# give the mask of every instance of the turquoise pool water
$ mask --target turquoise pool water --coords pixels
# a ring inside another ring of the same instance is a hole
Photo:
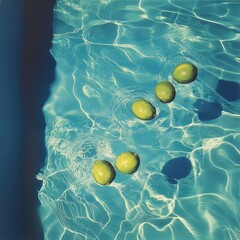
[[[239,21],[240,3],[236,1],[145,0],[139,1],[101,0],[58,0],[54,9],[54,31],[52,53],[57,63],[55,81],[51,88],[51,94],[44,107],[46,123],[46,144],[48,152],[45,166],[37,176],[42,182],[39,198],[41,203],[40,212],[46,240],[170,240],[240,240],[240,157],[239,153],[240,139],[240,25]],[[97,159],[109,160],[114,166],[116,157],[124,151],[132,151],[138,153],[141,163],[137,172],[131,176],[118,173],[113,183],[108,186],[101,186],[95,183],[91,175],[92,164]],[[195,82],[185,85],[178,84],[172,80],[171,73],[176,65],[187,60],[198,67],[198,76]],[[130,110],[132,102],[141,97],[147,99],[156,107],[157,117],[147,122],[136,119]],[[172,103],[164,104],[157,101],[154,95],[154,89],[157,83],[167,79],[176,87],[176,98]]]

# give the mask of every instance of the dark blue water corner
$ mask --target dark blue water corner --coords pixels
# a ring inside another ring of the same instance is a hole
[[[217,85],[216,90],[222,97],[231,102],[235,101],[240,99],[240,84],[235,82],[227,81],[223,80],[219,80]]]
[[[164,166],[163,165],[162,172],[165,176],[167,180],[170,184],[177,184],[177,180],[179,180],[186,177],[190,174],[192,167],[191,161],[188,158],[184,157],[179,157],[177,158],[169,160]]]
[[[221,116],[222,112],[223,109],[221,104],[217,102],[209,102],[202,99],[197,99],[197,100],[193,105],[196,110],[195,111],[197,112],[199,120],[205,122],[203,121],[207,121],[215,119]]]

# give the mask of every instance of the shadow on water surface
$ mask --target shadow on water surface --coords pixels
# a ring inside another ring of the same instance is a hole
[[[179,158],[172,159],[167,162],[163,167],[162,169],[162,173],[166,176],[167,181],[172,184],[177,184],[177,180],[179,180],[186,177],[190,174],[192,167],[191,163],[189,159],[185,157],[177,157]]]
[[[199,120],[204,121],[202,122],[207,121],[215,119],[221,116],[223,108],[222,107],[220,103],[216,102],[208,102],[202,99],[197,99],[197,100],[193,105],[195,108],[199,118]]]
[[[232,81],[219,80],[218,83],[216,90],[220,95],[230,102],[235,101],[240,99],[240,85],[239,83],[231,82]]]
[[[197,100],[193,105],[196,110],[195,111],[197,112],[199,120],[203,122],[211,120],[216,119],[221,116],[223,109],[222,105],[217,101],[210,102],[203,99],[197,99]],[[236,101],[240,99],[240,85],[239,83],[231,82],[232,81],[219,80],[216,89],[217,93],[219,94],[225,99],[230,102],[232,102]]]

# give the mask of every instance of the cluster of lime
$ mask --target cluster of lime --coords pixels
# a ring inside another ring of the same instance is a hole
[[[96,182],[102,185],[107,185],[111,183],[114,179],[116,175],[116,171],[111,163],[105,160],[96,160],[92,167],[92,175]],[[124,152],[117,157],[116,162],[116,167],[119,172],[126,174],[131,174],[137,171],[140,164],[139,156],[135,153],[131,152]],[[183,63],[176,66],[173,71],[172,74],[173,79],[177,82],[183,84],[191,83],[196,79],[198,70],[196,66],[190,63]],[[139,99],[134,101],[132,105],[132,111],[134,115],[138,118],[142,120],[150,120],[156,117],[156,109],[151,103],[144,99]],[[176,92],[175,88],[171,82],[165,81],[161,81],[155,88],[155,94],[158,100],[163,103],[168,103],[172,102],[175,98]]]
[[[96,182],[102,185],[107,185],[111,183],[114,179],[116,175],[116,171],[111,163],[105,160],[96,160],[93,165],[92,168],[92,175]],[[116,160],[116,167],[118,171],[124,174],[131,174],[137,171],[138,168],[140,164],[140,161],[139,157],[136,153],[130,152],[124,152],[119,155]]]
[[[192,82],[196,79],[198,70],[196,66],[190,63],[183,63],[176,66],[173,71],[172,74],[173,79],[177,82],[183,84],[191,83]],[[150,120],[156,117],[156,109],[151,103],[144,99],[139,99],[135,101],[134,101],[132,105],[132,111],[134,115],[138,118],[142,120]],[[173,101],[175,99],[176,93],[175,86],[174,88],[173,84],[168,81],[163,81],[159,83],[158,83],[155,88],[155,94],[158,100],[163,103],[169,103]]]

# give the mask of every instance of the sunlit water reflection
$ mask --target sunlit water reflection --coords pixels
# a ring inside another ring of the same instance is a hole
[[[39,194],[41,205],[40,211],[46,240],[66,239],[107,240],[151,240],[155,239],[192,240],[196,239],[221,240],[240,239],[240,171],[240,158],[239,154],[240,138],[240,93],[239,79],[240,75],[240,28],[238,15],[240,4],[235,1],[140,1],[96,0],[92,1],[76,0],[58,0],[55,7],[54,33],[52,53],[57,63],[55,81],[51,89],[51,94],[43,109],[47,123],[46,132],[46,142],[48,153],[45,166],[37,177],[43,184]],[[140,169],[131,176],[118,173],[113,183],[109,186],[98,186],[91,177],[91,166],[96,159],[104,159],[110,161],[113,165],[117,156],[123,151],[133,151],[139,154],[141,161]],[[188,60],[199,68],[197,81],[187,85],[178,84],[172,80],[171,74],[175,65]],[[157,118],[147,122],[136,119],[131,112],[131,102],[140,97],[145,98],[157,108]],[[174,102],[164,105],[157,101],[153,91],[156,84],[163,80],[168,80],[174,84],[177,93]]]

